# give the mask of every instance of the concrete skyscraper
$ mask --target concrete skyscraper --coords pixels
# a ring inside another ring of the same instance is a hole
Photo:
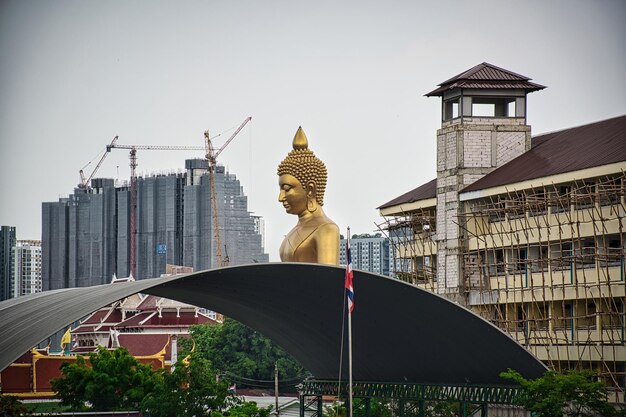
[[[11,298],[10,293],[11,255],[11,249],[16,243],[16,228],[12,226],[1,226],[0,229],[0,301]]]
[[[113,273],[120,277],[130,275],[130,238],[130,187],[126,184],[116,187],[112,179],[93,179],[90,188],[76,188],[73,194],[56,202],[47,202],[42,205],[42,232],[43,286],[48,289],[96,285],[110,282]],[[190,266],[197,270],[216,267],[216,247],[213,230],[210,179],[206,160],[192,159],[185,162],[185,173],[161,174],[137,178],[135,247],[136,251],[136,279],[157,277],[164,273],[166,264]],[[268,254],[264,253],[262,238],[258,225],[260,219],[247,211],[247,199],[236,176],[227,172],[223,166],[216,166],[215,182],[222,252],[228,256],[231,265],[269,261]]]

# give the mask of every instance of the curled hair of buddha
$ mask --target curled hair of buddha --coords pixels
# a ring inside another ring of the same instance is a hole
[[[288,174],[294,176],[305,187],[311,182],[315,184],[316,194],[316,200],[319,205],[323,207],[323,200],[327,179],[327,170],[325,164],[319,159],[315,155],[312,151],[308,149],[308,141],[304,132],[300,126],[294,136],[293,145],[293,149],[278,166],[277,172],[279,176]]]

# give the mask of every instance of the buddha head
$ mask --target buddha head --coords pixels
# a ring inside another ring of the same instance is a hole
[[[278,200],[282,203],[288,213],[301,216],[307,213],[314,213],[319,207],[323,206],[323,200],[327,177],[327,170],[324,164],[308,147],[308,139],[300,126],[293,139],[293,148],[278,167],[277,173],[279,177],[279,183],[280,191]]]

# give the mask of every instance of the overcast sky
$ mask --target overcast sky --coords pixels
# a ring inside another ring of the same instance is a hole
[[[220,161],[241,180],[251,211],[266,218],[266,250],[276,262],[280,241],[297,220],[279,205],[276,167],[289,150],[297,127],[302,124],[312,149],[326,164],[330,175],[324,210],[343,230],[350,225],[353,233],[373,232],[380,221],[376,207],[436,176],[435,159],[436,131],[440,124],[440,99],[423,97],[443,81],[484,61],[527,76],[549,88],[528,95],[528,120],[535,135],[626,114],[626,2],[622,0],[556,1],[291,1],[0,1],[0,224],[16,226],[18,239],[41,239],[41,203],[69,195],[79,181],[79,170],[96,157],[117,134],[122,144],[203,145],[203,131],[227,135],[249,115],[254,118],[220,156]],[[182,169],[186,157],[202,157],[202,152],[139,152],[139,173]],[[120,150],[110,154],[98,174],[123,180],[129,178],[128,153]],[[93,170],[96,160],[84,170]]]

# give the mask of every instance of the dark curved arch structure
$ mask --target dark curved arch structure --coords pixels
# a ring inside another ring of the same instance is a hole
[[[298,263],[268,263],[215,269],[181,276],[159,278],[126,283],[50,291],[0,302],[0,369],[4,369],[24,352],[51,334],[97,309],[135,293],[142,292],[165,297],[220,312],[241,322],[268,336],[290,353],[318,379],[338,379],[342,338],[342,314],[345,309],[343,290],[345,269],[330,266]],[[498,375],[508,368],[514,368],[528,378],[540,377],[545,371],[545,366],[520,345],[499,329],[466,309],[444,298],[394,279],[361,271],[355,271],[355,308],[352,319],[353,333],[353,379],[360,381],[494,385],[506,383]]]

